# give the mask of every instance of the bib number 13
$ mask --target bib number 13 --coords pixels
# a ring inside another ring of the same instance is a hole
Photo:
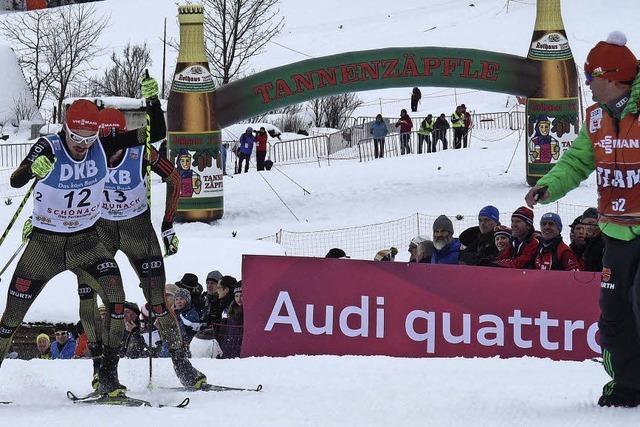
[[[91,190],[86,188],[79,191],[80,192],[71,191],[63,196],[67,201],[67,208],[80,207],[86,207],[91,204],[87,201],[91,194]],[[74,201],[78,201],[76,205],[74,205]]]
[[[612,201],[612,209],[617,212],[623,212],[625,211],[625,207],[626,199],[622,198],[619,198],[619,199]]]

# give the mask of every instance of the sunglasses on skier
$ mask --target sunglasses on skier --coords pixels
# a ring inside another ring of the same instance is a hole
[[[597,68],[592,72],[585,72],[586,83],[590,83],[594,78],[603,76],[605,73],[612,72],[616,72],[619,70],[617,69],[612,69],[602,70],[601,68]]]
[[[65,123],[66,133],[67,135],[74,143],[89,146],[93,145],[98,139],[99,134],[97,131],[94,135],[86,136],[82,136],[73,132]]]

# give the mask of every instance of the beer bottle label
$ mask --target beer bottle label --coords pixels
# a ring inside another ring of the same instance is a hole
[[[537,60],[557,60],[572,59],[572,53],[566,36],[559,32],[547,32],[537,39],[534,39],[531,44],[528,55],[529,58]]]
[[[184,93],[195,92],[213,92],[215,89],[214,79],[208,69],[201,65],[192,65],[175,74],[172,86],[172,91]]]

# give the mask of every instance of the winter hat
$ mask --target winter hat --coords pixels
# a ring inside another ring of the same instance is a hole
[[[499,212],[497,208],[491,205],[490,205],[483,207],[480,211],[478,217],[486,217],[492,220],[498,224],[500,223],[499,214]]]
[[[238,287],[238,283],[237,279],[232,276],[224,276],[220,279],[219,283],[222,287],[227,289],[232,290]]]
[[[119,110],[115,108],[105,108],[99,112],[99,120],[100,136],[105,137],[112,134],[112,132],[116,133],[120,131],[126,131],[126,120],[124,114]]]
[[[187,304],[191,304],[191,295],[188,290],[181,288],[180,288],[175,291],[174,297],[175,295],[175,298],[180,298],[184,299],[187,303]]]
[[[240,286],[241,287],[236,287],[234,290],[234,295],[240,293],[241,295],[242,291],[242,287]]]
[[[180,288],[188,289],[190,291],[195,291],[200,285],[198,279],[196,275],[192,273],[185,273],[180,281],[176,282],[176,285]]]
[[[164,289],[165,295],[169,295],[174,296],[176,291],[179,289],[175,284],[169,283],[165,285],[165,291]]]
[[[494,228],[494,238],[497,236],[504,236],[510,239],[511,237],[511,229],[507,227],[502,225],[499,225]]]
[[[454,233],[453,226],[453,225],[450,219],[445,215],[439,215],[441,216],[437,217],[433,224],[433,231],[440,230],[444,230],[449,232],[452,234]]]
[[[333,248],[328,251],[328,252],[325,257],[326,258],[342,258],[346,257],[346,253],[341,249],[337,248]]]
[[[215,270],[210,272],[209,272],[206,278],[206,281],[212,280],[217,282],[221,281],[219,280],[223,277],[222,275],[219,271]]]
[[[65,123],[70,130],[81,130],[90,131],[94,133],[97,133],[99,129],[99,112],[97,106],[93,103],[85,99],[79,99],[74,101],[68,109],[65,116]]]
[[[607,40],[598,42],[594,48],[592,48],[587,57],[584,67],[584,73],[595,74],[611,81],[632,82],[638,72],[638,64],[637,59],[630,49],[626,47],[627,37],[622,31],[613,31],[608,35]]]
[[[512,217],[512,218],[515,217],[520,219],[527,223],[529,225],[533,227],[533,224],[534,214],[532,210],[524,206],[521,206],[513,212]]]
[[[572,223],[571,222],[570,229],[573,230],[574,228],[574,227],[580,224],[582,220],[582,215],[577,217],[576,217]]]
[[[597,220],[599,216],[596,208],[590,207],[582,214],[581,220],[587,218],[592,218]]]
[[[375,257],[374,256],[374,261],[393,261],[393,258],[390,249],[386,249],[384,250],[378,251]]]
[[[543,223],[549,221],[554,222],[556,226],[561,233],[562,229],[562,222],[560,217],[558,214],[551,212],[547,212],[549,213],[545,213],[541,218],[540,223],[541,227]]]
[[[124,306],[125,309],[129,309],[135,312],[137,316],[140,316],[140,310],[137,304],[133,302],[131,302],[125,301]]]
[[[50,338],[47,334],[43,333],[42,333],[38,335],[36,339],[36,345],[39,341],[44,340],[47,342],[47,345],[50,345]]]
[[[421,243],[428,240],[428,238],[424,236],[420,235],[418,235],[411,240],[410,245],[414,245],[417,246]]]

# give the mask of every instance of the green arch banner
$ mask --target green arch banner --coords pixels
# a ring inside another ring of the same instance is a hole
[[[503,53],[471,49],[435,47],[398,47],[351,52],[310,59],[267,70],[232,82],[215,90],[215,110],[219,126],[224,127],[250,117],[282,107],[318,98],[337,94],[387,88],[420,86],[468,88],[530,97],[540,92],[540,61]]]

